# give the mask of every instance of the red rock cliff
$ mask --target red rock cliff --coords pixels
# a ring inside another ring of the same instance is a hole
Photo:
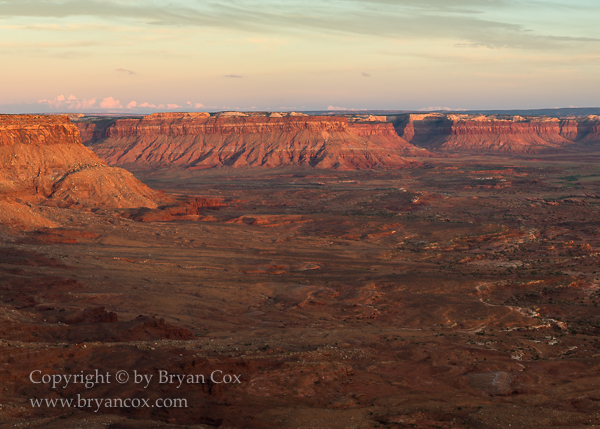
[[[379,128],[367,129],[372,125],[351,124],[343,117],[295,116],[282,116],[278,114],[267,116],[211,116],[205,113],[171,113],[150,115],[139,119],[118,119],[108,125],[104,123],[97,125],[84,121],[78,125],[86,143],[91,146],[98,155],[112,165],[131,166],[139,168],[150,166],[173,166],[191,169],[209,168],[218,166],[253,167],[310,166],[320,168],[358,169],[369,168],[393,168],[411,165],[402,155],[422,152],[400,138],[389,124],[382,124]]]
[[[10,207],[9,201],[33,204],[41,203],[55,205],[109,207],[113,208],[156,207],[155,201],[160,195],[151,190],[125,170],[109,167],[90,150],[82,144],[77,127],[65,116],[5,115],[0,115],[0,197],[4,208]]]
[[[578,140],[585,144],[600,144],[600,116],[596,115],[592,115],[594,116],[589,116],[583,119],[578,122]]]
[[[364,138],[382,148],[392,151],[399,151],[406,156],[428,156],[432,155],[426,149],[413,146],[400,137],[396,131],[392,123],[380,122],[353,122],[348,124],[349,131],[360,137]]]
[[[458,151],[472,151],[529,153],[560,149],[581,141],[591,142],[600,140],[594,132],[600,122],[592,118],[566,119],[539,117],[499,116],[467,115],[431,113],[433,114],[415,114],[399,116],[394,122],[398,134],[412,144],[432,149]]]
[[[65,144],[76,145],[80,144],[78,130],[69,120],[66,116],[15,115],[0,115],[0,146],[11,146],[19,144],[36,145],[63,145]]]

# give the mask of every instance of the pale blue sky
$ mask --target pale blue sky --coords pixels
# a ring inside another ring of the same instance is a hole
[[[545,1],[501,0],[330,0],[294,2],[277,0],[66,0],[0,0],[0,78],[4,84],[0,96],[0,111],[95,111],[146,112],[160,110],[218,110],[231,109],[290,110],[342,108],[365,109],[423,109],[433,107],[476,109],[600,106],[600,35],[600,2],[596,0]]]

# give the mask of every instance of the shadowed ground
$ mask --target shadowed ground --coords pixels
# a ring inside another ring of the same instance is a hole
[[[45,217],[69,228],[17,232],[4,228],[0,261],[0,404],[0,427],[78,427],[367,428],[384,427],[497,428],[577,427],[600,424],[598,274],[600,175],[596,156],[578,157],[449,159],[398,172],[334,172],[307,170],[213,170],[193,173],[170,170],[135,173],[146,184],[182,199],[192,196],[208,198],[188,209],[101,210],[79,211],[54,207],[43,208]],[[208,374],[216,370],[240,376],[241,384],[151,385],[146,389],[132,383],[50,389],[28,381],[31,370],[53,373],[137,371],[145,373]],[[30,398],[70,398],[78,395],[88,398],[187,398],[189,408],[99,409],[32,408]]]

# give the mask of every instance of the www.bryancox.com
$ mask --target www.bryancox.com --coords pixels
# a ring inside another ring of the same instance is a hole
[[[177,398],[158,398],[152,403],[147,398],[130,398],[122,399],[118,398],[114,399],[108,398],[84,398],[78,393],[76,398],[42,398],[36,399],[30,398],[30,402],[33,408],[39,408],[43,407],[54,408],[58,407],[67,408],[95,408],[94,412],[98,412],[102,407],[107,408],[188,408],[188,404],[187,399]]]
[[[122,384],[133,383],[146,390],[154,381],[162,386],[170,385],[178,389],[183,385],[196,385],[209,383],[216,384],[241,384],[241,374],[227,374],[220,370],[212,371],[209,375],[197,374],[172,374],[165,370],[159,370],[156,374],[140,373],[136,370],[130,372],[122,370],[113,374],[109,372],[101,372],[96,369],[93,373],[61,374],[46,374],[39,370],[32,371],[29,375],[30,382],[36,385],[46,385],[52,389],[64,389],[70,386],[79,384],[89,389],[99,385],[105,385],[115,383]],[[102,407],[108,408],[188,408],[187,399],[158,398],[152,402],[148,399],[140,398],[113,399],[109,398],[86,398],[77,393],[76,398],[31,398],[30,402],[33,408],[50,407],[77,408],[94,408],[97,413]]]

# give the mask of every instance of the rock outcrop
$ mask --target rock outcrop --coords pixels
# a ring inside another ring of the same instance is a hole
[[[71,123],[67,116],[0,115],[0,205],[4,208],[0,221],[4,223],[13,223],[21,220],[24,224],[32,226],[55,226],[54,222],[47,220],[36,211],[31,209],[32,204],[63,206],[120,208],[146,207],[151,208],[157,207],[157,201],[162,195],[150,189],[125,170],[108,166],[91,151],[82,144],[77,127]]]
[[[600,116],[570,117],[428,113],[393,116],[309,116],[293,113],[255,113],[224,112],[212,115],[205,113],[159,113],[140,118],[74,118],[84,142],[109,164],[134,168],[174,167],[190,169],[200,169],[224,166],[233,167],[264,167],[309,166],[319,168],[350,169],[395,168],[412,165],[405,157],[426,157],[435,152],[535,153],[561,150],[600,143]]]
[[[416,164],[403,157],[407,155],[425,155],[429,153],[414,147],[399,137],[391,124],[349,124],[345,117],[326,117],[291,114],[251,115],[245,116],[222,114],[211,116],[206,113],[161,113],[135,119],[116,119],[109,123],[84,121],[78,123],[84,142],[109,164],[134,168],[163,167],[177,167],[189,169],[200,169],[224,166],[233,167],[266,167],[307,166],[319,168],[348,169],[394,168]]]
[[[581,142],[585,144],[600,144],[600,116],[596,115],[591,115],[577,122],[577,133],[576,140]]]
[[[393,121],[397,132],[405,140],[414,145],[433,150],[454,151],[532,153],[556,150],[566,148],[576,143],[589,144],[600,142],[600,120],[598,116],[579,118],[528,117],[499,115],[476,115],[431,113],[429,114],[411,114],[398,116]]]
[[[431,153],[426,149],[414,146],[410,144],[403,139],[399,137],[392,123],[386,122],[377,122],[366,119],[365,121],[349,123],[349,131],[367,140],[378,147],[389,151],[392,153],[400,153],[404,156],[431,156]]]

